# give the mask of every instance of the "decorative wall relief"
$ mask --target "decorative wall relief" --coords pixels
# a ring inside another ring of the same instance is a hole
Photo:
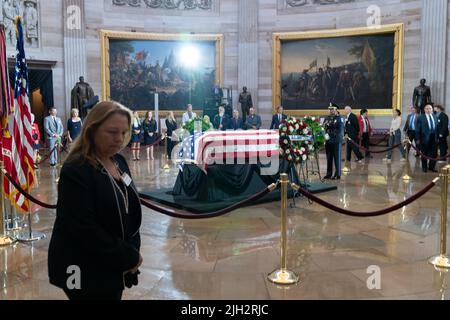
[[[285,0],[285,3],[286,7],[296,7],[318,5],[338,4],[342,3],[346,3],[355,2],[355,0]]]
[[[155,9],[182,10],[212,10],[212,0],[112,0],[113,5],[116,6],[144,7]]]
[[[0,17],[5,27],[5,41],[7,46],[16,46],[15,17],[17,16],[22,17],[24,35],[25,47],[38,48],[40,43],[39,28],[39,21],[38,0],[0,0],[2,14]]]

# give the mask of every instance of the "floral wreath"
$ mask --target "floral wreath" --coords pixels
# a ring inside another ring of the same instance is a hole
[[[195,122],[197,121],[201,121],[202,125],[202,132],[209,130],[211,127],[211,123],[208,116],[206,116],[202,118],[200,117],[196,117],[189,120],[184,124],[182,128],[190,133],[191,135],[194,134],[195,128]]]
[[[296,163],[300,163],[307,160],[309,155],[316,152],[325,145],[326,136],[324,127],[322,125],[319,118],[306,116],[302,118],[289,117],[282,122],[279,127],[280,139],[280,156],[283,157],[290,162]]]

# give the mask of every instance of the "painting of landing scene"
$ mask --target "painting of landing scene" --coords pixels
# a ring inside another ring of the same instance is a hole
[[[281,103],[286,110],[312,110],[325,109],[331,101],[341,106],[349,105],[355,108],[380,109],[393,109],[395,37],[394,33],[383,34],[310,39],[287,40],[281,42]]]
[[[216,46],[216,41],[168,40],[109,39],[109,72],[110,98],[123,104],[134,110],[146,110],[153,109],[155,104],[155,93],[158,93],[159,110],[184,110],[187,103],[193,104],[194,109],[203,108],[206,99],[210,98],[217,77]]]

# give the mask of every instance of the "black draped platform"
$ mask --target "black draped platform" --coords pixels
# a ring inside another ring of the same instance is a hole
[[[195,165],[185,165],[182,171],[179,171],[174,187],[171,189],[149,190],[142,190],[141,194],[144,198],[155,201],[168,206],[192,212],[203,213],[222,209],[247,198],[263,190],[269,185],[277,181],[279,177],[280,172],[288,174],[289,180],[305,187],[300,181],[294,166],[283,160],[280,164],[278,173],[274,175],[261,175],[261,165],[251,164],[219,165],[212,165],[207,168],[207,175]],[[333,185],[329,185],[321,183],[307,184],[306,187],[310,192],[315,193],[323,192],[338,189]],[[280,194],[279,190],[275,190],[253,204],[280,200]],[[289,188],[289,198],[294,196],[293,191]]]

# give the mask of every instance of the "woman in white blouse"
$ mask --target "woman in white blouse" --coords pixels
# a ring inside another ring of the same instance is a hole
[[[401,112],[399,109],[395,109],[394,111],[393,109],[393,118],[391,124],[390,129],[389,148],[400,143],[401,143],[401,121],[402,121],[401,116]],[[400,161],[406,161],[405,152],[404,148],[402,144],[400,144],[398,148],[401,154],[402,158]],[[391,162],[391,159],[393,151],[392,149],[388,151],[387,156],[384,160],[388,162],[388,163]]]

